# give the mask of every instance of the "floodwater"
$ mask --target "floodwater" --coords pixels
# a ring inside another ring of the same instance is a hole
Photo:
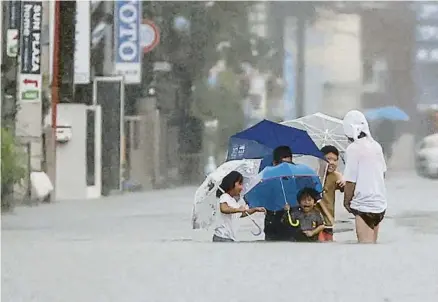
[[[108,301],[151,302],[186,301],[191,302],[276,301],[375,302],[436,301],[438,296],[438,195],[437,182],[419,178],[410,172],[388,176],[389,209],[381,228],[380,244],[374,245],[356,245],[351,217],[338,205],[335,243],[267,243],[251,235],[252,223],[247,219],[242,219],[242,226],[238,235],[242,242],[233,244],[211,243],[211,232],[191,230],[191,205],[195,187],[116,196],[92,201],[66,202],[29,208],[18,208],[14,213],[2,216],[2,301],[76,302],[81,301],[104,302]],[[261,223],[264,217],[260,215],[255,218]]]

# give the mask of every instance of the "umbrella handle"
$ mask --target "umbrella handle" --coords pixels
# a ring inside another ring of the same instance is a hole
[[[287,200],[284,187],[281,176],[280,179],[280,181],[281,185],[284,198],[285,204],[286,206],[287,204]]]
[[[249,218],[257,228],[258,230],[258,232],[255,232],[251,231],[251,232],[254,236],[258,236],[262,233],[262,229],[257,223],[250,215],[248,212],[245,212]]]
[[[297,219],[295,223],[294,223],[290,214],[290,211],[287,211],[287,214],[289,223],[292,227],[296,227],[299,226],[300,222],[298,219]]]
[[[343,153],[341,156],[340,156],[343,163],[345,166],[345,161]]]

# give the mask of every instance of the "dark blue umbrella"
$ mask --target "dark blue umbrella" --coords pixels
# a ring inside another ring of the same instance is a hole
[[[364,114],[368,120],[380,120],[385,119],[395,121],[409,121],[410,118],[407,113],[406,113],[401,109],[395,106],[386,106],[388,107],[383,107],[366,110]]]
[[[283,125],[267,120],[263,120],[257,124],[232,136],[229,141],[227,160],[252,159],[262,158],[272,153],[275,148],[279,146],[289,146],[294,154],[308,155],[320,158],[325,158],[317,146],[310,137],[306,131]]]
[[[268,166],[259,173],[256,180],[257,184],[245,194],[245,199],[250,207],[265,207],[267,210],[274,211],[282,210],[287,202],[292,207],[297,205],[296,195],[302,189],[308,187],[312,188],[321,193],[322,191],[322,186],[319,178],[315,171],[305,165],[297,164],[283,163],[276,166]]]

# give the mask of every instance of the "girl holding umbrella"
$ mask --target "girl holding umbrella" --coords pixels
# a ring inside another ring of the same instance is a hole
[[[238,219],[259,212],[265,212],[265,209],[262,207],[248,208],[248,206],[239,204],[240,195],[243,189],[243,175],[236,171],[233,171],[224,177],[215,195],[219,198],[219,222],[217,227],[214,229],[213,242],[232,242],[236,241],[236,235]]]

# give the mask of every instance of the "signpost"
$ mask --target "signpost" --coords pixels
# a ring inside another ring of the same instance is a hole
[[[140,53],[140,23],[142,13],[141,6],[141,1],[136,0],[128,1],[116,0],[114,3],[114,30],[115,68],[115,72],[117,75],[124,76],[125,84],[137,84],[141,83],[141,61],[142,57]]]

